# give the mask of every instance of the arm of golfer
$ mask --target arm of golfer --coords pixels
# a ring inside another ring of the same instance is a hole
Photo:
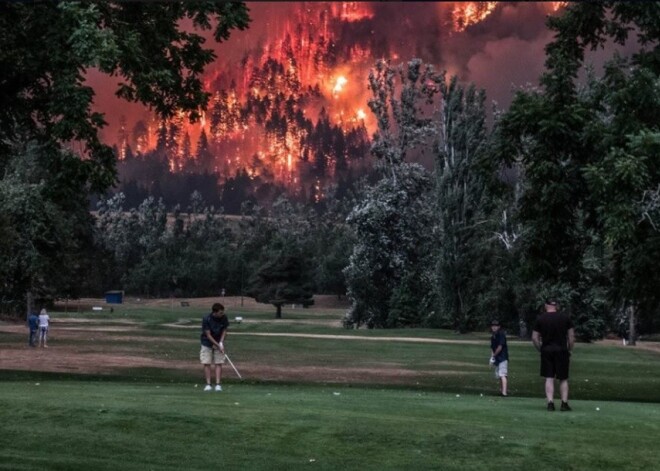
[[[575,342],[575,338],[574,329],[572,328],[568,330],[568,343],[567,347],[570,353],[573,350]]]
[[[221,346],[224,338],[224,332],[220,342],[221,343],[216,342],[212,335],[210,330],[206,330],[205,333],[206,336],[212,344],[216,347],[222,352],[224,353],[224,348]]]
[[[540,352],[541,350],[541,346],[540,333],[537,331],[533,331],[532,334],[532,341],[536,349]]]

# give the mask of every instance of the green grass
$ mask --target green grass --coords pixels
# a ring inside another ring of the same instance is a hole
[[[151,384],[87,381],[47,381],[43,383],[0,381],[0,418],[4,426],[0,439],[0,469],[100,469],[243,469],[250,470],[305,469],[361,469],[526,470],[655,469],[657,462],[656,440],[660,433],[660,404],[574,401],[574,413],[546,412],[539,398],[498,398],[417,391],[297,385],[293,386],[232,384],[222,393],[205,393],[191,385]]]
[[[244,312],[244,317],[268,322],[233,324],[226,343],[233,360],[247,378],[242,383],[227,374],[224,393],[203,393],[197,360],[201,312],[135,308],[102,314],[76,313],[68,319],[56,312],[51,335],[51,354],[66,346],[84,353],[140,354],[152,358],[191,362],[191,370],[175,368],[118,368],[108,374],[76,374],[0,370],[0,469],[230,469],[263,470],[308,469],[559,470],[656,469],[660,454],[656,451],[660,425],[660,353],[600,344],[578,344],[572,360],[571,381],[572,413],[545,412],[542,380],[538,375],[538,356],[529,342],[510,340],[510,399],[495,397],[497,385],[487,364],[489,353],[488,333],[459,335],[443,330],[401,329],[384,331],[352,330],[305,322],[339,319],[342,312],[300,310],[299,317],[273,322],[271,314]],[[248,373],[255,366],[292,372],[290,376],[277,381]],[[334,369],[338,380],[322,380],[295,373],[312,367]],[[0,334],[2,348],[25,344],[25,336],[15,333]],[[342,338],[310,338],[254,335],[272,333],[338,335]],[[73,327],[89,330],[80,339],[57,334]],[[393,382],[386,375],[394,369],[415,373]],[[124,326],[131,322],[129,331],[105,332],[95,327]],[[453,341],[447,344],[406,341],[403,337]],[[96,323],[78,323],[75,319],[96,319]],[[346,383],[341,375],[358,379]],[[167,325],[176,322],[184,328]]]

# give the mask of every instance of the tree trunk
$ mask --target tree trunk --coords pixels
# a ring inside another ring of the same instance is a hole
[[[527,324],[526,323],[522,316],[518,315],[519,333],[519,337],[525,339],[529,339],[530,337],[528,330]]]
[[[26,309],[27,307],[26,320],[30,315],[32,311],[33,313],[34,304],[34,300],[33,295],[31,291],[29,291],[28,290],[26,298],[27,304]]]
[[[628,346],[636,346],[636,341],[635,318],[635,306],[630,304],[629,308],[629,333]]]
[[[280,304],[276,304],[276,317],[277,319],[281,319],[282,317],[282,305]]]

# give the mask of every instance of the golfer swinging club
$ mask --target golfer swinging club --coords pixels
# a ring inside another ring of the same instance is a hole
[[[228,320],[225,314],[223,305],[219,303],[215,303],[212,307],[212,312],[203,318],[202,323],[200,361],[204,366],[204,371],[206,383],[203,391],[212,391],[211,380],[211,364],[215,365],[215,391],[222,391],[221,381],[222,375],[222,366],[226,360],[224,346],[224,342],[229,324]]]

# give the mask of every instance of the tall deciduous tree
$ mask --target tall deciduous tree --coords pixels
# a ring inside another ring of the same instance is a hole
[[[482,175],[476,165],[484,152],[487,135],[484,104],[485,92],[476,90],[474,86],[462,87],[455,76],[441,86],[442,110],[440,121],[440,140],[435,164],[435,209],[437,220],[438,234],[435,240],[437,288],[439,304],[437,310],[448,316],[455,330],[462,332],[477,327],[479,319],[479,299],[484,287],[480,283],[484,278],[479,274],[486,265],[487,255],[485,215],[488,209],[488,200],[485,194],[486,186]]]
[[[588,131],[588,135],[597,145],[597,156],[585,169],[586,178],[593,196],[595,217],[607,251],[611,270],[611,300],[629,314],[629,336],[631,343],[635,344],[637,316],[653,325],[652,316],[660,306],[660,296],[657,288],[660,284],[660,234],[651,220],[643,216],[644,195],[660,184],[660,68],[652,59],[660,49],[660,34],[656,33],[654,39],[647,43],[654,51],[641,50],[631,59],[615,58],[606,65],[603,77],[590,83],[588,98],[593,108],[600,111]],[[660,17],[655,27],[660,27]]]
[[[31,292],[30,299],[50,301],[57,292],[61,295],[76,295],[89,266],[85,259],[90,257],[92,242],[92,217],[87,211],[84,185],[75,170],[76,157],[69,152],[29,142],[14,148],[15,155],[7,162],[3,177],[0,181],[0,211],[8,220],[8,237],[5,241],[7,247],[0,255],[4,282],[0,286],[1,297],[15,300],[14,307],[19,308],[25,305],[25,293]],[[43,163],[49,159],[57,163],[60,169],[57,178],[47,181],[48,170],[43,168]]]
[[[352,305],[345,319],[345,326],[387,327],[419,325],[426,321],[425,297],[430,290],[428,273],[421,262],[428,253],[431,231],[429,202],[430,178],[420,165],[407,163],[406,158],[429,147],[437,132],[437,123],[434,119],[434,98],[439,92],[445,75],[436,73],[431,66],[422,64],[420,60],[414,60],[395,69],[386,61],[378,61],[369,76],[369,87],[373,95],[368,105],[376,117],[378,125],[371,151],[377,159],[377,167],[381,172],[381,179],[354,208],[347,220],[354,228],[357,240],[348,266],[344,271]]]
[[[657,161],[658,105],[658,66],[660,7],[657,3],[604,2],[571,3],[562,15],[549,19],[549,26],[557,35],[547,47],[546,71],[541,78],[541,89],[519,92],[501,122],[501,129],[509,146],[503,154],[505,160],[520,157],[524,167],[526,182],[519,213],[525,228],[523,243],[525,274],[540,287],[539,293],[553,291],[561,293],[576,319],[577,333],[587,339],[602,335],[605,328],[603,297],[598,294],[608,282],[599,279],[605,268],[609,267],[610,301],[637,309],[644,306],[647,312],[657,306],[657,290],[652,289],[658,278],[657,235],[649,221],[644,219],[641,204],[645,192],[660,184]],[[637,36],[640,50],[628,60],[616,59],[607,65],[602,79],[590,79],[582,92],[577,85],[578,74],[584,63],[586,49],[600,49],[608,40],[623,45],[632,33]]]
[[[432,184],[426,172],[420,165],[404,164],[397,171],[396,183],[392,178],[384,178],[366,192],[364,199],[357,204],[347,218],[347,222],[355,231],[356,242],[344,272],[351,306],[344,323],[348,327],[365,325],[370,328],[384,328],[404,326],[418,326],[424,324],[427,318],[424,300],[431,289],[430,282],[426,268],[428,264],[431,233],[430,189]]]

